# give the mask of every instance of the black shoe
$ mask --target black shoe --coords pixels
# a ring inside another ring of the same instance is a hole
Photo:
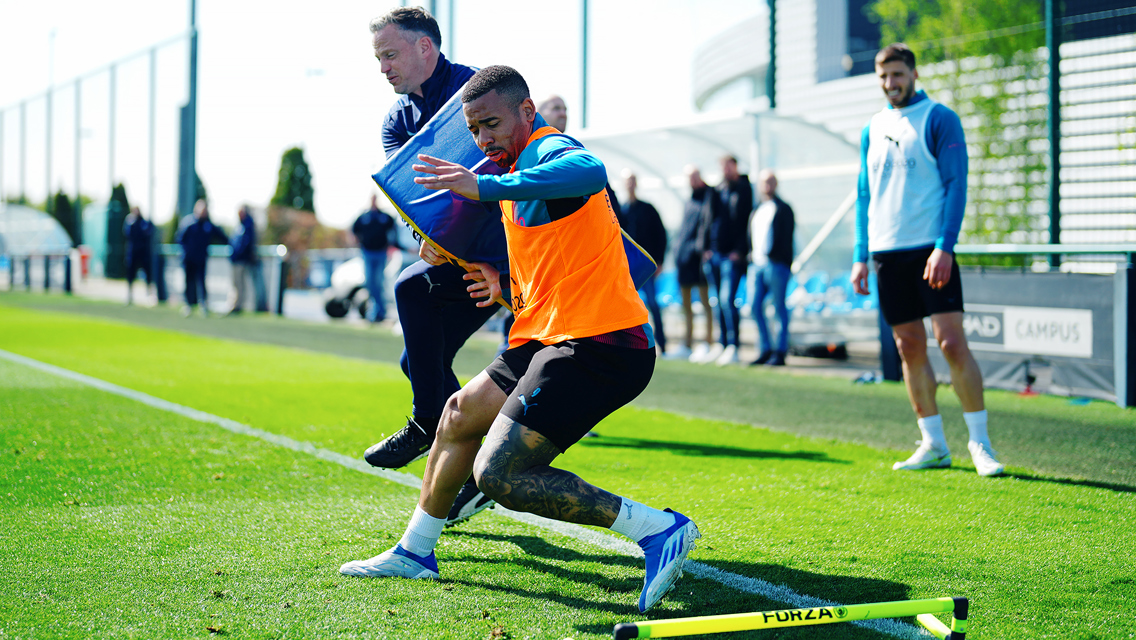
[[[769,367],[780,366],[785,366],[786,362],[785,360],[786,354],[777,352],[779,353],[774,353],[772,357],[765,363],[765,366],[771,366]]]
[[[759,357],[750,363],[749,366],[758,366],[766,364],[774,355],[772,351],[763,351],[759,356]]]
[[[488,508],[492,508],[496,503],[482,492],[477,486],[472,475],[461,489],[448,515],[444,527],[450,527],[465,521],[474,515]]]
[[[374,467],[395,469],[403,467],[427,455],[434,440],[437,427],[437,420],[417,420],[408,417],[406,425],[396,433],[367,449],[364,454],[364,460]]]

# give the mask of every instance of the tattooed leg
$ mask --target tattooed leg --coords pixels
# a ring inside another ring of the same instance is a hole
[[[506,416],[498,414],[474,463],[474,472],[478,485],[484,493],[509,509],[532,513],[553,519],[580,524],[610,527],[618,516],[622,501],[620,497],[587,483],[574,474],[548,465],[562,452],[545,437]]]

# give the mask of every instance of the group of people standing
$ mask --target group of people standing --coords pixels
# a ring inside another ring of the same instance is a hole
[[[211,221],[208,204],[204,199],[195,203],[193,215],[184,217],[179,224],[175,240],[182,250],[182,263],[185,279],[183,315],[187,317],[195,312],[199,304],[203,315],[209,314],[206,278],[208,259],[208,248],[212,243],[229,245],[232,281],[232,290],[227,306],[227,315],[239,315],[255,299],[255,310],[267,312],[267,298],[261,264],[257,251],[257,230],[248,205],[242,205],[238,211],[238,224],[231,238],[218,226]],[[138,207],[133,207],[124,222],[123,233],[126,250],[127,305],[134,304],[134,282],[141,270],[148,287],[157,279],[155,225],[144,217]]]
[[[789,318],[786,297],[794,251],[795,216],[792,208],[777,195],[777,178],[772,170],[762,170],[758,176],[759,205],[755,209],[753,188],[748,175],[739,173],[737,157],[726,156],[721,159],[722,181],[715,189],[705,182],[698,167],[688,166],[686,171],[691,190],[678,234],[675,262],[686,325],[682,346],[663,354],[668,358],[685,358],[698,363],[716,363],[723,366],[740,362],[741,313],[737,301],[738,292],[751,268],[754,275],[755,289],[751,312],[758,329],[757,357],[750,365],[784,366],[789,344]],[[695,344],[693,295],[696,288],[705,310],[704,341]],[[779,326],[777,339],[773,341],[765,312],[766,300],[772,303]],[[714,339],[715,318],[719,327],[718,340]]]

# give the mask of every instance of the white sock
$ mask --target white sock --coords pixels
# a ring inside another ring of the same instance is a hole
[[[399,543],[404,549],[418,556],[427,556],[432,552],[443,530],[446,519],[442,518],[435,518],[417,506],[409,522],[406,530]]]
[[[990,446],[987,430],[987,411],[984,410],[976,412],[964,412],[963,416],[968,428],[970,441]]]
[[[948,451],[943,430],[941,414],[918,419],[918,425],[925,443],[930,443],[934,449],[944,452]]]
[[[624,497],[618,516],[610,529],[627,537],[638,543],[644,538],[662,532],[675,523],[675,517],[670,513],[652,508]]]

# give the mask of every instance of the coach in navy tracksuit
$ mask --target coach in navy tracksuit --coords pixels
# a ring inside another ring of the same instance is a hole
[[[210,221],[207,203],[203,200],[198,200],[194,208],[194,216],[184,218],[180,224],[176,239],[183,251],[183,266],[185,273],[185,301],[187,306],[183,311],[183,315],[190,316],[196,306],[200,295],[203,313],[207,315],[207,294],[205,282],[209,243],[214,240],[228,245],[228,239],[224,232]]]
[[[467,291],[470,282],[464,279],[465,270],[449,262],[435,267],[422,260],[404,269],[395,284],[395,299],[405,345],[400,364],[410,380],[413,396],[413,415],[401,430],[367,450],[364,457],[372,466],[397,469],[426,454],[432,444],[442,409],[449,396],[461,389],[452,367],[455,355],[469,337],[497,312],[496,306],[478,307]],[[441,38],[437,23],[426,11],[411,7],[395,9],[370,23],[374,48],[384,74],[400,97],[391,109],[383,125],[382,138],[387,158],[395,154],[476,72],[472,68],[452,63],[439,51]],[[493,217],[502,231],[484,242],[492,246],[476,247],[479,255],[498,256],[485,261],[508,270],[508,257],[499,214]],[[465,488],[455,504],[455,510],[462,509]],[[419,254],[433,252],[426,243]],[[470,485],[470,492],[476,492],[476,485]]]
[[[143,272],[147,286],[152,283],[153,263],[153,253],[152,249],[154,228],[153,224],[142,216],[138,207],[133,207],[124,222],[123,233],[125,240],[126,255],[125,256],[127,286],[127,305],[132,304],[133,290],[133,284],[139,270]]]

